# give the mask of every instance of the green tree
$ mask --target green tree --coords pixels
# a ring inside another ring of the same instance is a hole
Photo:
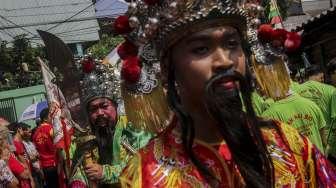
[[[17,66],[15,67],[20,67],[21,65],[24,61],[24,57],[26,53],[26,52],[30,46],[29,41],[26,36],[25,34],[23,35],[19,35],[14,37],[13,46],[13,60],[16,64]]]
[[[3,71],[15,72],[15,64],[13,64],[13,60],[12,58],[11,51],[10,49],[6,47],[7,43],[6,41],[2,41],[0,44],[0,66]]]
[[[36,62],[36,56],[45,57],[44,48],[41,46],[32,47],[31,43],[28,38],[24,35],[20,35],[15,37],[14,36],[13,47],[11,48],[6,47],[6,42],[2,42],[0,45],[0,67],[3,71],[0,76],[1,79],[0,90],[6,90],[10,89],[26,87],[36,85],[42,83],[42,79],[40,70],[39,66]],[[28,65],[28,70],[23,70],[22,65],[24,63]]]
[[[98,59],[102,59],[108,55],[114,48],[124,40],[122,37],[112,37],[105,34],[104,34],[99,42],[93,45],[86,50],[87,53],[91,53],[93,57]]]
[[[39,70],[39,66],[36,62],[36,58],[37,56],[44,57],[44,51],[42,46],[38,45],[38,46],[33,48],[30,41],[29,40],[26,35],[20,35],[15,37],[14,36],[13,49],[13,59],[14,61],[17,65],[17,67],[20,67],[22,63],[27,63],[29,66],[29,70],[35,71]]]

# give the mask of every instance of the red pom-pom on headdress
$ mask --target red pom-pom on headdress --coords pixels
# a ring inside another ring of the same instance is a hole
[[[267,42],[271,40],[272,39],[272,35],[273,29],[271,25],[267,24],[263,24],[259,26],[258,33],[258,38],[262,41],[267,41]]]
[[[118,34],[126,34],[131,32],[132,30],[132,29],[129,24],[129,20],[128,16],[122,15],[123,16],[119,16],[114,22],[114,31]]]
[[[283,46],[285,41],[287,37],[287,33],[289,33],[284,29],[275,29],[277,30],[273,30],[272,35],[272,44],[274,47],[278,47]]]
[[[130,83],[132,84],[137,82],[140,78],[141,71],[140,62],[139,58],[136,56],[132,57],[130,57],[124,60],[123,63],[121,71],[121,75],[124,80],[128,83]]]
[[[289,32],[284,29],[273,29],[271,25],[267,24],[264,24],[259,27],[258,32],[258,37],[262,42],[267,43],[271,43],[273,47],[277,48],[279,47],[283,47],[285,48],[287,52],[292,52],[299,48],[299,47],[301,43],[301,36],[294,32]]]
[[[121,59],[124,60],[128,58],[129,57],[137,56],[138,52],[138,47],[131,42],[127,40],[124,42],[118,47],[117,52]]]
[[[82,68],[84,73],[91,73],[95,68],[95,63],[93,59],[92,58],[88,58],[88,59],[82,61]]]
[[[287,52],[293,52],[297,50],[300,46],[301,42],[301,37],[298,33],[294,32],[288,32],[287,34],[287,38],[284,43],[284,46]]]

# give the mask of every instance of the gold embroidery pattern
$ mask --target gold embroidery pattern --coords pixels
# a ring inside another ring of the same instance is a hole
[[[275,170],[276,182],[276,187],[280,187],[284,185],[290,185],[295,187],[297,180],[301,179],[300,178],[300,175],[297,173],[293,174],[290,170],[288,166],[289,166],[297,168],[296,164],[290,161],[290,157],[292,156],[281,149],[273,145],[269,145],[267,148],[271,155],[273,162]]]
[[[151,174],[155,180],[154,186],[164,181],[164,185],[167,187],[176,187],[182,184],[182,182],[188,183],[191,187],[204,187],[204,184],[199,180],[195,177],[189,174],[191,172],[192,168],[191,164],[183,165],[179,164],[179,161],[176,160],[176,151],[172,151],[172,152],[175,156],[175,157],[170,155],[169,157],[165,157],[163,152],[164,150],[164,146],[161,139],[155,139],[154,142],[154,157],[158,163],[158,165]]]
[[[285,185],[290,185],[294,188],[297,182],[301,181],[310,187],[316,187],[316,182],[314,181],[315,176],[314,167],[314,162],[311,158],[311,145],[312,144],[308,143],[308,160],[304,161],[302,157],[302,153],[304,150],[305,143],[302,138],[294,128],[284,124],[278,125],[281,129],[283,137],[286,141],[291,153],[288,153],[280,148],[276,146],[276,139],[274,135],[278,135],[277,131],[273,129],[262,129],[264,136],[275,145],[268,144],[268,150],[272,156],[273,162],[275,168],[276,182],[276,187],[281,187]],[[294,174],[291,172],[288,166],[294,167],[295,164],[295,170],[299,171]],[[290,162],[290,156],[293,156],[294,161]],[[311,177],[312,174],[314,177]]]

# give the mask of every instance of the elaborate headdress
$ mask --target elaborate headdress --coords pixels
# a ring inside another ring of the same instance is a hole
[[[242,9],[242,5],[240,2],[232,0],[142,0],[130,2],[128,11],[125,16],[121,16],[114,21],[115,31],[120,34],[127,35],[128,40],[132,40],[135,45],[150,43],[155,45],[155,49],[160,60],[165,51],[178,40],[186,36],[191,32],[209,27],[222,25],[226,23],[234,24],[235,27],[246,27],[247,16],[246,12]],[[190,29],[192,25],[197,25],[200,27]]]
[[[91,101],[98,98],[107,98],[118,104],[121,102],[120,84],[120,80],[115,73],[115,68],[108,64],[103,64],[94,60],[90,57],[86,57],[77,64],[81,67],[82,71],[82,78],[80,83],[81,91],[81,99],[85,107]]]
[[[204,28],[223,25],[223,23],[229,23],[238,29],[245,30],[247,19],[247,14],[241,9],[241,5],[238,1],[224,0],[138,0],[130,2],[128,10],[126,14],[117,18],[114,23],[114,28],[115,32],[124,36],[126,41],[119,47],[118,52],[122,60],[121,78],[123,79],[123,87],[122,92],[125,103],[125,109],[129,120],[134,122],[135,125],[139,124],[153,130],[154,129],[160,130],[165,126],[163,122],[167,122],[169,118],[169,110],[164,90],[160,82],[160,64],[165,53],[174,43],[191,33]],[[197,22],[198,27],[192,27],[188,27],[196,24]]]
[[[288,95],[290,86],[290,78],[288,69],[286,65],[287,59],[286,53],[291,53],[297,50],[300,46],[301,41],[301,37],[295,32],[289,32],[284,29],[273,29],[271,25],[265,24],[255,27],[249,27],[248,34],[252,52],[252,66],[255,72],[256,78],[261,88],[265,95],[272,98],[276,100],[284,98]]]
[[[250,43],[253,54],[255,69],[260,68],[260,71],[256,71],[257,75],[257,80],[262,82],[261,87],[268,92],[270,96],[281,96],[287,88],[287,84],[279,91],[273,92],[278,89],[270,87],[284,82],[283,77],[266,67],[271,67],[286,73],[285,65],[275,63],[277,59],[271,57],[282,57],[282,53],[279,53],[268,45],[268,42],[259,37],[257,33],[258,28],[261,22],[258,18],[264,10],[261,6],[247,1],[229,0],[135,0],[130,2],[128,11],[124,15],[117,18],[114,23],[114,31],[119,34],[124,36],[126,41],[119,48],[118,52],[123,61],[121,76],[124,81],[127,93],[131,93],[137,101],[134,103],[141,107],[143,101],[137,96],[146,97],[146,104],[153,104],[158,101],[147,96],[153,92],[158,85],[153,79],[159,71],[157,64],[162,64],[167,51],[178,41],[191,34],[205,28],[220,26],[225,25],[230,25],[238,29]],[[277,83],[267,84],[265,77],[266,73],[270,76],[276,76]],[[149,116],[144,116],[143,113],[136,115],[138,117],[150,117],[153,113],[145,113]],[[126,95],[125,101],[133,101],[126,98],[130,95]],[[273,63],[271,66],[263,66]],[[158,92],[162,94],[162,89]],[[156,111],[154,107],[151,111]],[[261,64],[262,68],[258,67]],[[148,75],[155,75],[153,77]]]

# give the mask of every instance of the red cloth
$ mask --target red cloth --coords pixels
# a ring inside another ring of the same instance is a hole
[[[16,155],[20,155],[24,156],[25,152],[24,146],[22,142],[23,141],[15,140],[14,138],[13,142],[15,146],[16,150],[15,153]]]
[[[87,188],[86,184],[85,184],[82,182],[78,180],[74,180],[76,181],[72,181],[70,185],[70,188]]]
[[[226,161],[230,161],[232,160],[232,156],[230,151],[226,143],[221,143],[223,144],[218,145],[216,148],[219,153]]]
[[[20,188],[30,188],[30,180],[26,179],[24,179],[20,178],[20,174],[24,172],[25,169],[23,164],[19,161],[16,158],[14,154],[12,154],[9,159],[8,161],[8,165],[10,169],[17,178],[18,179],[20,184]]]
[[[35,145],[40,155],[41,167],[44,168],[51,167],[55,167],[56,165],[56,148],[53,142],[52,132],[53,128],[51,124],[47,123],[42,123],[36,130],[33,136],[33,142]]]
[[[8,162],[8,165],[10,169],[16,177],[20,176],[18,175],[24,172],[24,165],[20,162],[18,161],[14,155],[11,155]]]
[[[21,155],[22,157],[23,155],[26,160],[26,163],[29,164],[30,172],[32,172],[32,164],[29,159],[28,157],[28,153],[27,155],[23,142],[19,140],[14,139],[13,142],[16,149],[15,153],[17,156]]]
[[[143,148],[139,150],[135,159],[130,161],[128,165],[124,169],[120,179],[124,183],[130,187],[134,185],[132,181],[140,179],[141,187],[161,188],[166,187],[179,187],[183,188],[196,187],[210,187],[198,167],[192,163],[189,155],[184,149],[179,127],[173,122],[169,127],[156,138],[151,141]],[[291,187],[300,188],[311,187],[336,188],[336,170],[306,137],[301,136],[295,129],[285,124],[278,122],[274,122],[277,127],[263,127],[261,130],[262,135],[273,162],[274,164],[274,186],[286,188]],[[240,172],[232,157],[228,146],[224,143],[212,145],[195,139],[192,148],[198,159],[219,181],[217,187],[249,187],[249,185],[245,185],[243,177]],[[303,152],[309,152],[305,155]],[[306,178],[315,178],[310,180]]]

